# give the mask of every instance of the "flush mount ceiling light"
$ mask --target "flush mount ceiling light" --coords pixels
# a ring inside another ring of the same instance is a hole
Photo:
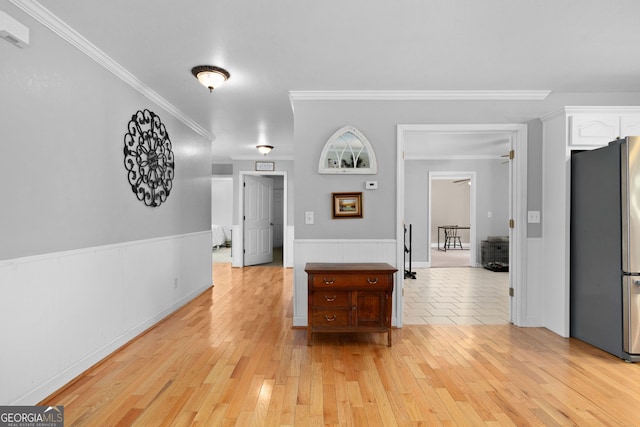
[[[257,145],[256,147],[261,154],[267,155],[274,147],[270,145]]]
[[[217,88],[227,80],[229,79],[230,75],[227,71],[221,68],[215,66],[205,65],[201,65],[192,68],[191,72],[198,80],[202,85],[206,87],[212,92],[216,88]]]

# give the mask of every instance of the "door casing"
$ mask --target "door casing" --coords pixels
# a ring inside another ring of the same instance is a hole
[[[397,125],[396,133],[397,143],[397,188],[396,215],[397,219],[396,230],[396,264],[398,268],[395,281],[397,285],[394,290],[393,324],[398,327],[402,327],[403,321],[403,315],[404,247],[403,243],[404,233],[405,179],[404,156],[404,132],[431,132],[439,134],[448,133],[503,133],[510,138],[510,146],[515,150],[515,156],[510,165],[510,212],[515,225],[510,231],[510,276],[513,293],[510,316],[514,325],[519,326],[524,326],[526,317],[526,298],[527,284],[526,280],[527,236],[527,124],[408,124],[406,125]]]

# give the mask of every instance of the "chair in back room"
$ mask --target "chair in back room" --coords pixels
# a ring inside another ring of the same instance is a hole
[[[452,248],[451,244],[453,243],[453,250],[457,247],[461,249],[463,248],[461,242],[460,236],[458,236],[457,224],[456,225],[448,226],[444,228],[445,236],[445,249],[450,249]]]

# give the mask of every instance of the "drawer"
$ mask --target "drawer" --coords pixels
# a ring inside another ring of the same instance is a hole
[[[312,283],[313,289],[341,288],[344,289],[386,289],[392,285],[393,276],[386,273],[379,273],[371,272],[369,273],[352,274],[336,273],[322,273],[314,274],[312,278]]]
[[[351,310],[341,310],[321,309],[317,310],[315,308],[312,312],[312,324],[313,328],[332,328],[349,326],[351,324],[350,320]]]
[[[342,308],[346,307],[350,308],[350,293],[347,291],[336,291],[332,289],[328,289],[326,290],[317,290],[312,293],[312,306],[315,307],[342,307]]]

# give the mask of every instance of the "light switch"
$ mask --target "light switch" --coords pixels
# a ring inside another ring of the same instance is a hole
[[[366,181],[365,184],[365,188],[370,190],[374,190],[378,188],[378,184],[377,181]]]
[[[305,224],[311,225],[314,224],[314,212],[312,211],[305,211]]]
[[[540,223],[540,211],[528,211],[528,223]]]

